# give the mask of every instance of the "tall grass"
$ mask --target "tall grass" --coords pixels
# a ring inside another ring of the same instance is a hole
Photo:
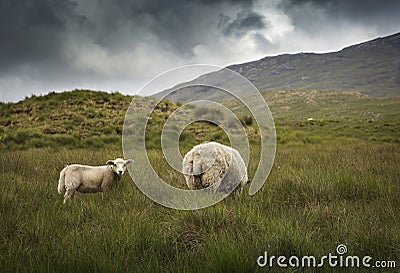
[[[91,164],[103,164],[106,159],[122,156],[116,146],[100,151],[76,150],[37,149],[22,151],[5,151],[0,154],[0,266],[3,272],[263,272],[284,272],[279,267],[269,268],[259,268],[256,263],[257,257],[267,251],[272,255],[314,255],[318,257],[335,252],[336,246],[341,243],[347,246],[351,255],[369,255],[375,260],[394,260],[400,263],[400,148],[398,144],[359,143],[342,145],[337,144],[325,145],[310,144],[294,147],[279,146],[273,170],[262,190],[254,196],[229,197],[215,206],[196,211],[176,211],[159,206],[145,196],[132,184],[128,175],[112,188],[104,200],[98,195],[77,195],[74,202],[63,205],[61,196],[56,193],[58,174],[65,164],[76,162]],[[168,173],[161,158],[155,153],[149,153],[155,168]],[[164,175],[167,182],[174,184],[177,177]],[[334,268],[324,267],[317,272],[336,272]],[[359,272],[357,268],[350,268],[346,272]],[[389,269],[381,272],[397,272]],[[307,272],[315,272],[311,267]]]

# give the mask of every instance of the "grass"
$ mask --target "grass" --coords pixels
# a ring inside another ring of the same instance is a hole
[[[98,195],[78,195],[74,203],[62,205],[62,198],[56,191],[59,170],[65,164],[75,162],[103,164],[104,158],[113,158],[121,155],[112,150],[101,151],[40,149],[2,153],[0,157],[2,189],[0,196],[1,225],[0,234],[0,262],[3,272],[67,272],[95,271],[104,272],[248,272],[263,271],[256,266],[256,258],[266,250],[273,255],[313,255],[320,256],[335,251],[336,246],[341,243],[346,244],[353,255],[370,255],[376,260],[400,260],[399,207],[400,149],[397,144],[355,144],[324,146],[309,144],[301,147],[286,147],[278,150],[275,166],[267,182],[259,193],[254,196],[243,195],[239,198],[229,198],[212,207],[198,211],[176,211],[159,206],[147,198],[132,184],[128,175],[108,193],[105,201]],[[155,165],[162,166],[161,159]]]
[[[302,107],[307,97],[284,92],[271,101],[279,138],[275,163],[271,173],[263,188],[255,196],[230,197],[211,207],[196,211],[179,211],[166,208],[154,203],[136,188],[127,174],[110,191],[103,200],[99,194],[86,195],[77,194],[74,202],[62,205],[62,196],[57,194],[58,174],[65,164],[78,163],[95,165],[104,164],[108,159],[122,156],[119,140],[113,143],[114,123],[94,128],[91,136],[81,137],[86,131],[77,126],[73,134],[64,134],[65,140],[56,140],[57,145],[47,145],[54,135],[44,132],[50,121],[45,119],[34,129],[4,126],[2,136],[14,136],[12,140],[4,141],[0,154],[0,269],[4,272],[317,272],[314,268],[280,268],[276,265],[271,268],[259,268],[255,260],[266,251],[272,256],[313,255],[319,257],[335,252],[338,244],[346,244],[349,255],[371,256],[373,260],[396,261],[397,269],[369,269],[368,272],[397,272],[400,262],[400,160],[398,100],[380,100],[333,93],[315,94],[316,106]],[[199,122],[188,126],[181,137],[183,153],[196,143],[214,135],[224,142],[226,137],[216,126]],[[67,105],[64,99],[75,101],[80,105],[92,101],[93,109],[101,108],[106,119],[115,114],[107,105],[120,95],[88,94],[84,92],[79,96],[62,93],[66,98],[50,97],[62,105]],[[184,188],[183,176],[169,170],[154,140],[149,154],[150,160],[155,168],[169,184]],[[163,120],[178,105],[163,101],[152,121],[148,132],[155,135]],[[246,129],[251,140],[252,158],[256,159],[259,146],[254,130],[257,126],[253,121]],[[364,268],[325,268],[318,268],[318,272],[365,272]],[[89,119],[77,112],[74,116],[83,118],[79,123],[96,122],[96,117]],[[257,160],[251,160],[249,166],[250,177],[254,174]],[[5,113],[16,105],[3,104],[0,109]],[[374,120],[371,125],[370,118],[365,112],[373,112]],[[21,113],[19,123],[25,124],[25,114]],[[39,97],[32,104],[48,102]],[[238,106],[236,110],[243,117],[248,117]],[[45,145],[37,147],[32,144],[34,140]],[[77,144],[69,144],[70,138],[76,139]],[[227,102],[235,109],[236,102]],[[13,119],[19,115],[9,112]],[[57,130],[66,128],[60,123]],[[393,129],[380,132],[387,127]]]

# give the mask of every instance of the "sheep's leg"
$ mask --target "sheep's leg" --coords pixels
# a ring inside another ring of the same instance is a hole
[[[237,190],[237,196],[241,195],[245,186],[249,183],[251,183],[249,182],[251,181],[246,178],[244,181],[243,179],[239,185],[240,188]]]
[[[240,196],[242,193],[243,192],[243,188],[244,188],[242,184],[239,186],[239,188],[236,193],[237,196]]]
[[[188,188],[190,189],[188,190],[194,190],[196,189],[195,184],[195,179],[193,175],[189,176],[186,179]]]
[[[67,189],[64,196],[64,200],[63,203],[65,204],[67,200],[68,199],[73,200],[75,192],[76,189]]]

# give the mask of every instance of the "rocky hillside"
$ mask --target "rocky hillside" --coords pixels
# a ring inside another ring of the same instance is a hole
[[[273,57],[266,57],[257,61],[229,66],[228,68],[246,77],[261,91],[272,90],[329,90],[357,92],[378,97],[400,97],[400,33],[347,47],[338,52],[320,54],[310,53],[286,54]],[[205,88],[194,88],[189,91],[172,95],[169,99],[184,101],[190,98],[200,98],[215,97],[215,92]],[[226,80],[219,76],[218,72],[203,75],[190,83],[216,83]]]

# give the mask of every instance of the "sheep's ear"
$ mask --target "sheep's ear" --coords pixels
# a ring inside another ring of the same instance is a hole
[[[125,161],[125,164],[128,165],[134,163],[134,160],[130,159],[129,159]]]
[[[114,161],[113,160],[109,160],[105,163],[108,165],[115,165]]]

